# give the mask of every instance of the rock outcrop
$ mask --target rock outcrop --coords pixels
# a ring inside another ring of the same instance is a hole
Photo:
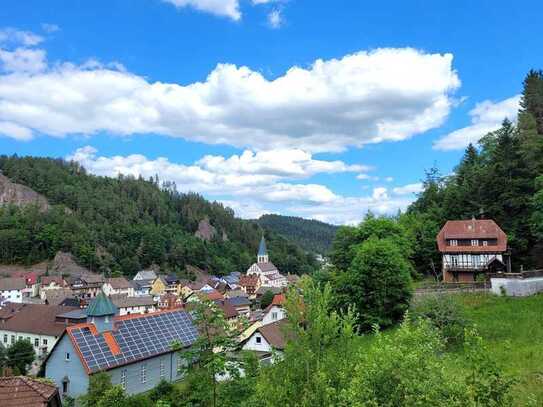
[[[195,233],[195,236],[203,240],[207,241],[211,241],[215,236],[217,232],[215,228],[210,223],[208,218],[206,217],[207,218],[203,219],[199,222],[198,229]]]
[[[34,204],[38,206],[41,211],[47,211],[49,208],[49,204],[46,198],[25,185],[14,183],[7,177],[0,173],[0,206],[7,205],[26,206],[24,205]]]

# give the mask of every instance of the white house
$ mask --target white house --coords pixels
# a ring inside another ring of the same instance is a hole
[[[272,303],[264,310],[264,314],[262,318],[262,324],[265,325],[277,322],[286,318],[287,316],[285,309],[283,308],[283,304],[285,300],[285,294],[276,294],[273,299]]]
[[[116,277],[112,278],[108,278],[101,288],[106,296],[115,295],[125,295],[131,297],[135,295],[134,286],[126,278],[122,277]]]
[[[113,303],[118,309],[120,316],[126,315],[139,314],[146,314],[155,312],[158,310],[157,301],[151,296],[138,296],[128,297],[124,295],[117,295],[113,294],[110,298]]]
[[[273,287],[285,287],[288,285],[288,281],[285,276],[282,275],[273,263],[269,261],[269,258],[264,237],[262,236],[257,257],[257,262],[252,264],[247,271],[246,275],[257,275],[260,279],[262,286]]]
[[[152,280],[154,281],[157,277],[156,273],[152,270],[141,270],[143,271],[139,271],[134,277],[133,280]]]
[[[26,282],[25,278],[0,278],[0,303],[4,302],[21,303],[23,302],[23,292],[26,288]]]
[[[273,351],[280,355],[285,348],[286,343],[284,331],[286,324],[284,320],[260,326],[247,338],[242,343],[242,349],[250,351],[258,352],[261,363],[268,364],[273,362]]]

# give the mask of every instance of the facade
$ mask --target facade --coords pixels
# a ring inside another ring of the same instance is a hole
[[[444,282],[474,282],[479,275],[501,271],[510,271],[510,259],[507,249],[507,236],[499,226],[492,220],[485,219],[481,220],[472,219],[470,220],[461,220],[447,221],[437,236],[438,248],[442,256],[442,270]]]
[[[250,305],[251,304],[248,298],[246,297],[232,297],[227,300],[227,302],[233,306],[239,314],[248,318],[251,312]]]
[[[21,303],[23,302],[23,294],[27,287],[25,278],[23,277],[18,278],[14,277],[7,278],[0,278],[0,303],[4,302]]]
[[[150,294],[155,296],[159,296],[163,294],[167,291],[168,285],[164,276],[159,276],[159,277],[155,279],[151,287]]]
[[[42,300],[46,300],[46,294],[48,290],[63,289],[67,287],[67,284],[62,277],[58,276],[42,276],[40,281],[39,288],[39,295]]]
[[[69,283],[70,287],[73,291],[79,298],[83,298],[90,299],[95,298],[101,291],[103,285],[105,281],[101,275],[94,273],[84,273],[78,276],[71,277]]]
[[[182,378],[181,370],[186,364],[181,351],[196,342],[198,332],[189,314],[183,310],[171,310],[142,315],[115,316],[117,309],[105,295],[99,294],[87,309],[87,322],[68,327],[45,361],[45,376],[53,380],[61,390],[61,394],[73,397],[80,396],[88,391],[89,377],[97,372],[106,372],[110,377],[113,385],[119,385],[130,395],[148,391],[155,387],[162,379],[171,382]],[[178,343],[180,348],[172,349],[172,343]]]
[[[43,356],[50,352],[66,327],[72,322],[60,315],[79,308],[73,307],[55,306],[39,304],[8,304],[0,311],[0,342],[4,347],[8,347],[20,339],[27,340],[33,345],[36,356]]]
[[[0,406],[5,407],[62,407],[62,402],[57,387],[48,383],[25,376],[13,376],[11,377],[0,377]]]
[[[272,303],[265,309],[262,319],[262,324],[265,325],[279,321],[286,318],[286,312],[283,307],[283,304],[285,300],[284,294],[278,294],[274,296]]]
[[[141,270],[143,271],[139,271],[134,277],[133,280],[150,280],[154,281],[157,277],[156,273],[152,270]]]
[[[113,303],[118,309],[118,315],[122,316],[127,315],[138,314],[142,315],[158,311],[157,303],[153,296],[137,296],[129,297],[125,295],[112,295],[110,298]]]
[[[260,278],[256,275],[242,275],[239,281],[241,290],[245,292],[249,297],[255,296],[257,291],[261,288],[261,283]]]
[[[125,295],[131,297],[135,295],[134,286],[124,277],[116,277],[114,278],[108,278],[102,287],[104,294],[108,296],[113,295]]]
[[[154,281],[155,280],[148,279],[150,280],[143,280],[139,279],[141,280],[132,280],[131,283],[134,289],[134,295],[137,296],[145,296],[150,295],[151,288]]]
[[[266,364],[273,363],[273,352],[276,352],[280,354],[284,351],[286,344],[284,329],[286,325],[284,320],[266,325],[257,324],[255,329],[242,343],[242,349],[256,352],[262,364]]]
[[[274,264],[270,262],[264,237],[262,236],[257,257],[257,262],[252,264],[247,271],[246,275],[256,275],[259,277],[262,286],[275,287],[286,287],[288,284],[286,277],[281,274]]]

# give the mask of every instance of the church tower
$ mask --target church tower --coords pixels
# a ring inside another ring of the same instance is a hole
[[[260,242],[258,253],[257,256],[257,263],[261,264],[262,263],[268,263],[269,259],[265,240],[263,235]]]
[[[101,291],[89,305],[87,309],[87,322],[94,324],[98,332],[109,331],[113,329],[113,319],[117,312],[117,307],[112,303],[110,299],[106,297],[102,291]]]

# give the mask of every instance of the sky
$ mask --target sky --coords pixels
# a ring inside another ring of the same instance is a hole
[[[395,214],[415,200],[426,170],[436,165],[444,175],[452,173],[466,146],[498,127],[505,117],[515,121],[524,76],[531,69],[543,69],[542,1],[469,0],[445,1],[402,0],[391,1],[257,0],[47,0],[3,0],[0,10],[0,154],[59,157],[80,162],[91,173],[112,177],[120,173],[175,182],[179,192],[193,191],[231,207],[240,218],[255,218],[267,212],[312,218],[336,224],[357,224],[369,210],[378,214]]]

